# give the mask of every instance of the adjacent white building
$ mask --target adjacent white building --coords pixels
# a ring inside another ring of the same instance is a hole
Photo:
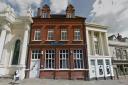
[[[0,76],[13,75],[16,70],[19,70],[20,74],[20,78],[23,79],[25,75],[25,63],[27,56],[27,50],[29,38],[30,25],[32,22],[32,20],[30,16],[29,15],[27,16],[16,16],[13,10],[8,6],[4,11],[0,12]]]
[[[110,55],[112,56],[112,60],[114,72],[115,78],[118,78],[116,79],[120,78],[124,78],[128,77],[128,38],[126,37],[123,38],[120,34],[116,35],[112,35],[108,37],[109,41]]]
[[[106,79],[107,78],[112,78],[110,77],[114,76],[113,71],[111,60],[111,56],[109,54],[108,40],[107,37],[107,27],[105,26],[103,26],[95,24],[87,23],[86,26],[87,43],[88,52],[88,56],[89,72],[89,78],[92,79],[98,79],[102,78]]]

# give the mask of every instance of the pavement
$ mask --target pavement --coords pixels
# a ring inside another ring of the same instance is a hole
[[[21,81],[18,81],[13,84],[11,79],[0,79],[0,85],[128,85],[128,79],[118,80],[93,80],[89,81],[79,80],[60,80],[46,79],[25,79]]]

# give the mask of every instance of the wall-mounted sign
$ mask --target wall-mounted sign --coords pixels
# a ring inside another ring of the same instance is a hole
[[[53,46],[57,46],[64,45],[64,42],[60,42],[52,41],[54,42],[49,42],[49,44]]]

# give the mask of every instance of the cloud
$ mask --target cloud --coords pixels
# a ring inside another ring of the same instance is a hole
[[[36,12],[38,7],[43,7],[40,5],[42,5],[44,0],[3,0],[4,3],[1,3],[0,1],[0,10],[4,10],[2,9],[6,7],[6,5],[10,5],[18,15],[22,15],[22,16],[26,15],[29,8],[31,8],[31,9],[35,14]],[[52,12],[55,13],[59,13],[65,10],[68,4],[68,0],[50,0],[50,7]]]
[[[50,4],[51,2],[50,6],[53,13],[59,13],[65,10],[68,4],[68,0],[50,0]]]
[[[5,11],[3,10],[7,8],[7,5],[5,3],[1,2],[0,3],[0,12]]]
[[[29,10],[30,7],[33,11],[37,9],[37,7],[39,7],[43,0],[3,0],[3,4],[1,1],[0,4],[2,3],[2,6],[0,5],[1,6],[0,9],[3,9],[4,8],[3,5],[6,6],[6,5],[10,5],[15,11],[18,15],[22,15],[22,16],[26,15],[28,10]]]
[[[113,33],[115,34],[120,33],[124,35],[124,36],[128,36],[128,30],[127,32],[128,22],[128,0],[96,0],[93,5],[93,10],[91,11],[91,15],[89,16],[93,17],[92,22],[93,22],[109,26],[110,27],[112,28],[108,30],[109,34],[113,34]]]

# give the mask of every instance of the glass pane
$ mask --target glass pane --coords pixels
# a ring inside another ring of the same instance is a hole
[[[95,66],[95,60],[91,60],[91,65],[94,66]]]
[[[14,53],[13,54],[12,65],[17,65],[18,63],[19,58],[20,46],[20,40],[17,40],[15,44]]]
[[[106,61],[106,65],[110,65],[110,64],[109,60],[104,60]]]
[[[103,65],[103,60],[97,60],[98,65]]]

